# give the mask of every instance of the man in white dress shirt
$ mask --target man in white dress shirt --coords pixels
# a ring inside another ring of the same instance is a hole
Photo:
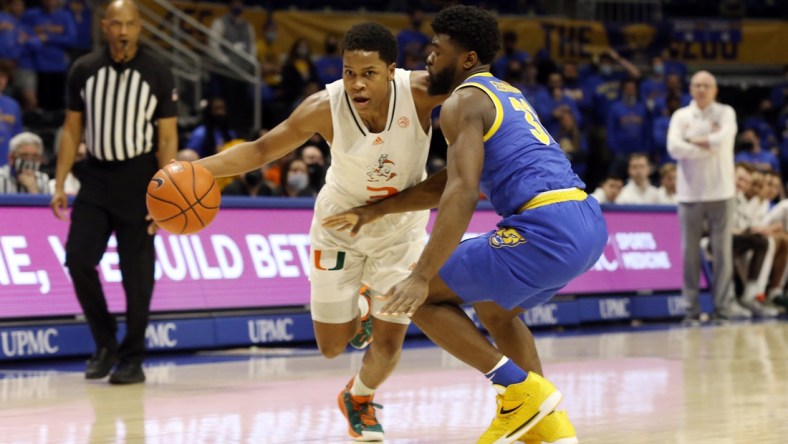
[[[690,89],[693,100],[689,105],[676,111],[671,118],[668,133],[668,152],[677,161],[677,191],[678,209],[682,234],[682,248],[684,263],[684,277],[683,294],[688,305],[685,322],[694,324],[699,322],[701,313],[699,301],[700,243],[705,222],[708,226],[713,256],[713,268],[712,291],[715,307],[712,319],[722,323],[728,319],[730,307],[733,302],[732,279],[732,234],[735,204],[734,165],[734,144],[737,131],[736,112],[729,106],[716,102],[717,88],[715,77],[706,71],[699,71],[692,77]]]
[[[658,189],[649,182],[650,161],[645,153],[632,153],[628,160],[628,173],[629,179],[626,185],[622,189],[615,203],[622,204],[650,205],[659,204],[659,194]]]

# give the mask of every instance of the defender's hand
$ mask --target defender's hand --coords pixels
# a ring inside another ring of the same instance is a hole
[[[378,214],[372,209],[372,206],[362,206],[350,209],[341,213],[324,218],[322,222],[323,227],[340,231],[349,231],[351,236],[357,235],[362,226],[380,219],[383,216]]]
[[[405,314],[411,318],[425,301],[428,295],[429,282],[413,276],[410,276],[393,287],[386,295],[376,297],[386,302],[386,305],[378,312],[383,315],[395,316],[401,314]]]

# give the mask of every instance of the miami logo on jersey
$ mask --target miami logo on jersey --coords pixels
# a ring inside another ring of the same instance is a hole
[[[388,159],[388,155],[384,153],[380,155],[375,165],[368,165],[367,170],[368,182],[385,182],[390,180],[397,176],[397,173],[392,171],[396,163]]]
[[[495,248],[512,247],[527,242],[525,238],[514,229],[505,227],[498,230],[492,235],[490,236],[489,241],[490,245]]]

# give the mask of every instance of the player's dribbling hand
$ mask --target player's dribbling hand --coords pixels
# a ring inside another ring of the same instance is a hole
[[[373,210],[371,206],[356,207],[335,215],[329,216],[323,219],[322,224],[324,228],[334,229],[338,231],[349,231],[350,236],[356,236],[363,225],[376,221],[383,216]]]
[[[395,316],[402,314],[412,317],[418,309],[426,300],[428,293],[429,282],[411,275],[407,278],[393,287],[384,295],[376,297],[386,302],[386,304],[378,313],[382,315]]]
[[[150,236],[155,235],[159,228],[158,226],[150,214],[148,214],[144,217],[146,221],[150,222],[147,228],[147,232]]]
[[[68,200],[66,194],[62,191],[55,191],[53,195],[51,200],[50,205],[56,218],[63,221],[68,221],[68,216],[66,213],[68,206]]]

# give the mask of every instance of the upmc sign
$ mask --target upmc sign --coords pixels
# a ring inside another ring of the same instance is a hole
[[[155,291],[152,305],[154,311],[177,311],[306,305],[309,300],[309,229],[312,213],[311,209],[223,209],[209,228],[196,235],[180,236],[161,233],[154,239],[157,254]],[[68,224],[55,220],[48,208],[26,207],[0,207],[0,318],[72,315],[81,312],[64,264],[65,254],[64,245]],[[676,213],[607,212],[606,216],[611,235],[606,252],[593,269],[571,283],[562,293],[601,293],[680,289],[682,265]],[[115,239],[111,237],[107,251],[98,268],[112,312],[122,312],[125,306]],[[493,229],[499,219],[493,211],[476,211],[468,230],[468,237]]]

